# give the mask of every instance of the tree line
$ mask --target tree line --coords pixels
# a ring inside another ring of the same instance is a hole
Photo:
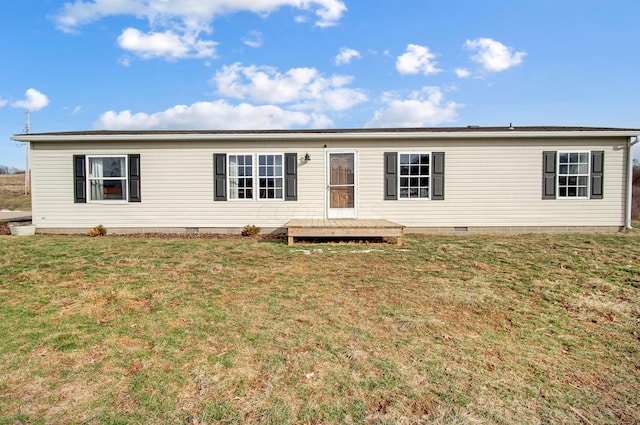
[[[7,174],[24,174],[24,170],[17,167],[13,166],[0,165],[0,175]]]

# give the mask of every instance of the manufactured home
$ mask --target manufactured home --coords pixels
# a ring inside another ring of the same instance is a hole
[[[286,230],[290,222],[326,223],[332,220],[394,224],[409,232],[526,232],[619,231],[631,225],[631,146],[636,142],[640,129],[565,127],[468,127],[448,128],[224,131],[81,131],[14,135],[13,140],[28,142],[32,169],[32,220],[39,233],[80,233],[101,223],[110,233],[173,232],[201,232],[236,233],[247,225],[257,225],[265,232]]]

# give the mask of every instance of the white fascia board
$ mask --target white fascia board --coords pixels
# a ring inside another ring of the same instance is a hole
[[[288,140],[288,141],[319,140],[394,140],[421,139],[515,139],[538,138],[591,138],[614,137],[633,137],[638,135],[636,131],[621,130],[569,131],[522,131],[513,130],[496,132],[474,132],[470,131],[432,132],[427,131],[415,132],[324,132],[242,133],[149,133],[128,134],[126,133],[98,134],[25,134],[12,136],[11,140],[22,142],[79,142],[100,141],[104,142],[129,141],[209,141],[222,140],[229,141],[234,140],[243,141]]]

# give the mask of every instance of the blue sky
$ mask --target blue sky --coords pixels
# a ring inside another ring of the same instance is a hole
[[[358,0],[85,0],[65,3],[51,0],[4,1],[0,15],[0,46],[3,58],[0,74],[0,164],[24,167],[24,147],[8,138],[24,130],[26,109],[31,110],[31,132],[103,129],[171,129],[346,128],[398,126],[557,125],[640,127],[640,45],[637,25],[640,19],[640,1],[634,0],[467,0]]]

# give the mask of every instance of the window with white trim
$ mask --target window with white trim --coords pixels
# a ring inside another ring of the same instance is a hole
[[[214,201],[240,200],[275,201],[297,201],[297,171],[298,157],[297,153],[275,153],[241,154],[213,153]]]
[[[399,153],[399,199],[429,199],[430,197],[431,155],[430,153]]]
[[[228,155],[229,181],[229,195],[230,199],[253,199],[253,156],[249,154],[249,155]]]
[[[587,198],[589,194],[590,164],[589,160],[590,152],[558,152],[558,198]]]
[[[89,191],[89,201],[127,201],[127,156],[88,156],[87,159]]]
[[[260,154],[258,157],[258,190],[259,199],[283,199],[284,195],[283,154]]]

